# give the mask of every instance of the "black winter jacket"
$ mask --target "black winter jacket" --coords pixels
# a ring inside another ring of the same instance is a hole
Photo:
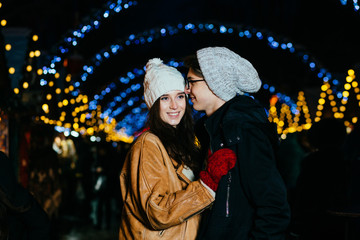
[[[275,240],[285,239],[285,233],[290,220],[290,211],[288,206],[286,189],[282,179],[277,169],[273,148],[273,144],[278,141],[275,128],[271,128],[263,107],[250,96],[237,96],[227,102],[212,115],[206,119],[204,124],[209,136],[209,146],[213,152],[225,147],[234,150],[237,156],[237,161],[235,166],[227,175],[222,177],[217,190],[215,202],[211,209],[205,211],[200,227],[198,239],[210,240],[215,239],[228,240],[233,239],[246,240],[250,239]],[[200,144],[204,146],[202,142],[200,137]]]

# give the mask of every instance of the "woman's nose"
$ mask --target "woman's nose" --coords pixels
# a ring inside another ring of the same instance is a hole
[[[170,108],[172,109],[176,109],[177,107],[177,105],[176,101],[172,100],[170,104]]]

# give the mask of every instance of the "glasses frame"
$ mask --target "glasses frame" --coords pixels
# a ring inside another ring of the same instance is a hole
[[[188,89],[190,89],[190,83],[198,82],[203,81],[205,81],[205,79],[192,80],[188,80],[186,77],[185,82],[185,87]]]

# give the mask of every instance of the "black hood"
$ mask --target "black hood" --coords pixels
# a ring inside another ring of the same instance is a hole
[[[208,129],[212,132],[216,127],[221,125],[236,124],[243,124],[247,122],[253,122],[264,123],[268,122],[264,107],[262,106],[255,100],[251,97],[245,95],[241,95],[235,97],[227,102],[216,111],[209,117],[205,121]]]
[[[268,137],[274,146],[275,147],[278,143],[277,127],[275,123],[270,123],[269,121],[264,107],[254,99],[252,97],[244,95],[240,95],[235,97],[226,103],[222,106],[212,115],[205,120],[206,128],[210,136],[219,134],[220,131],[222,136],[224,134],[232,138],[237,138],[231,135],[237,134],[237,128],[258,128],[262,130]]]

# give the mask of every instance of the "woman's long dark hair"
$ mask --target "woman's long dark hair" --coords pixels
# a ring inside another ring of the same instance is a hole
[[[187,166],[196,174],[200,171],[200,163],[199,150],[195,142],[194,124],[192,116],[192,110],[188,102],[187,98],[185,99],[186,103],[186,107],[184,115],[177,127],[175,128],[169,124],[163,121],[160,116],[160,98],[155,101],[155,102],[149,111],[147,125],[150,129],[151,132],[158,136],[161,141],[166,149],[170,157],[172,158],[179,164],[183,163]]]

